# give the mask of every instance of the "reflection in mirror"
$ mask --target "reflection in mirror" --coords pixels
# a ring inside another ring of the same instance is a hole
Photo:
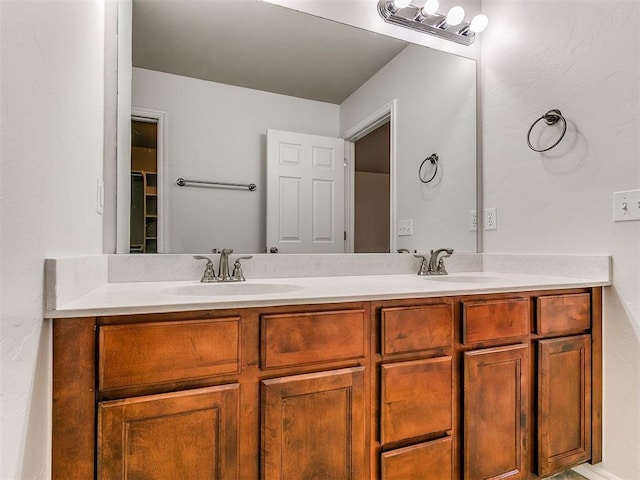
[[[156,212],[155,231],[158,251],[169,253],[207,252],[214,248],[233,247],[236,253],[261,253],[275,247],[278,252],[394,252],[403,249],[423,251],[444,246],[467,252],[476,252],[476,234],[469,226],[470,211],[476,210],[476,62],[256,0],[225,2],[133,0],[133,36],[132,113],[135,120],[158,123]],[[255,191],[234,187],[212,188],[208,185],[177,186],[176,179],[258,185]],[[419,165],[433,153],[438,154],[437,173],[431,161],[423,167],[422,177],[436,176],[427,184],[419,178]],[[286,133],[291,140],[275,148],[266,131]],[[344,147],[318,147],[313,141],[328,137],[344,141]],[[276,166],[301,161],[299,168],[283,172]],[[312,166],[331,171],[343,180],[313,172]],[[271,203],[277,189],[280,204]]]

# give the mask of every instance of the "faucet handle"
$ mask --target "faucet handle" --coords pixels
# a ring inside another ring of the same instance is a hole
[[[240,264],[241,260],[248,260],[253,258],[253,256],[241,256],[243,257],[239,257],[235,260],[233,269],[232,274],[232,279],[235,281],[244,281],[246,280],[243,274],[241,263]]]
[[[426,256],[422,255],[414,254],[413,257],[421,259],[421,264],[418,272],[417,275],[422,276],[428,275],[429,274],[428,267],[428,260]]]
[[[202,277],[200,281],[204,283],[210,283],[216,281],[216,278],[212,259],[206,256],[194,255],[193,258],[199,260],[205,260],[206,262],[205,270]]]

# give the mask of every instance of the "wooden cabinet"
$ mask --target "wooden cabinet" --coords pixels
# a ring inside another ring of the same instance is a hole
[[[527,478],[527,459],[526,444],[529,378],[527,373],[529,368],[529,345],[516,345],[471,351],[464,354],[464,478],[468,480],[479,480],[504,478],[515,479]]]
[[[225,480],[238,479],[238,456],[239,388],[237,384],[160,395],[156,395],[103,402],[98,405],[98,435],[97,478],[102,479],[171,479],[183,478],[209,480],[214,479]]]
[[[539,366],[538,375],[538,473],[543,476],[561,471],[589,459],[591,454],[591,342],[589,334],[578,336],[541,340],[538,345]]]
[[[190,478],[257,480],[322,478],[339,479],[429,480],[539,479],[585,461],[601,462],[601,288],[314,305],[284,306],[55,320],[53,331],[53,479]]]
[[[272,379],[262,380],[262,470],[264,479],[366,479],[366,453],[365,422],[366,416],[364,367],[352,368]]]

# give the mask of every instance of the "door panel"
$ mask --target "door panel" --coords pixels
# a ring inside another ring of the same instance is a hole
[[[342,139],[274,130],[269,129],[267,133],[267,252],[275,247],[281,253],[344,253],[344,143]]]
[[[589,459],[591,454],[591,368],[590,335],[578,336],[539,341],[538,402],[538,467],[540,476],[564,470]]]
[[[153,480],[187,478],[195,480],[238,479],[238,444],[239,388],[237,384],[173,393],[99,403],[98,413],[98,479]]]
[[[527,479],[526,443],[528,396],[529,345],[517,345],[472,351],[464,353],[464,480],[513,479]]]
[[[262,462],[264,479],[350,479],[357,480],[366,478],[367,452],[368,447],[365,436],[364,367],[345,369],[266,380],[262,382],[263,415],[262,432]]]

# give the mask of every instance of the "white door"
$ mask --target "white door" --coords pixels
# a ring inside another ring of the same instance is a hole
[[[268,129],[267,137],[267,252],[292,253],[344,253],[344,143],[342,139]]]

